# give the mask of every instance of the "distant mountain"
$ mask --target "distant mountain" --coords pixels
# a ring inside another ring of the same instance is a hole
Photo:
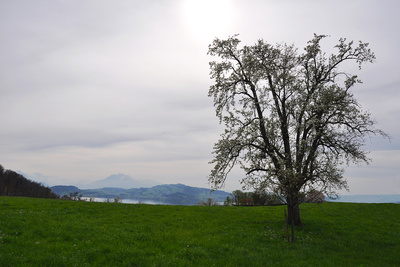
[[[335,199],[333,200],[329,198],[326,198],[327,201],[334,202],[341,202],[362,203],[400,203],[400,195],[393,194],[391,195],[344,195],[339,197],[339,199]]]
[[[95,189],[108,187],[121,188],[128,189],[132,188],[149,187],[154,186],[159,184],[160,183],[154,181],[148,180],[137,180],[127,175],[123,174],[113,174],[104,179],[100,180],[81,186],[82,187],[89,189]]]
[[[80,189],[74,186],[57,186],[51,187],[53,192],[61,196],[77,192],[83,195],[83,197],[114,198],[131,199],[145,202],[146,201],[151,201],[165,204],[180,205],[192,205],[196,204],[200,201],[205,201],[209,198],[211,198],[215,201],[220,202],[224,201],[230,193],[218,190],[211,192],[211,189],[192,187],[181,184],[171,184],[169,185],[159,185],[149,188],[134,188],[128,189],[109,187],[97,189]]]
[[[58,186],[54,186],[50,187],[51,191],[55,193],[56,194],[61,197],[65,195],[69,196],[70,193],[74,193],[76,192],[80,193],[82,190],[75,186],[59,185]]]

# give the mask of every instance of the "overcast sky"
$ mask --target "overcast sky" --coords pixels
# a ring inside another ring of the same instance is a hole
[[[223,129],[215,115],[212,99],[207,97],[208,89],[212,82],[209,77],[207,49],[214,37],[223,38],[238,33],[243,44],[253,44],[260,38],[273,44],[280,42],[293,43],[301,50],[315,33],[331,35],[322,43],[328,51],[342,37],[357,41],[369,42],[378,60],[356,72],[364,83],[354,88],[354,95],[378,123],[378,127],[392,135],[392,142],[378,138],[373,138],[367,147],[373,160],[370,165],[350,166],[345,175],[348,180],[352,194],[400,194],[400,129],[399,125],[400,105],[399,45],[400,39],[400,2],[396,0],[291,1],[287,0],[164,1],[48,0],[2,0],[0,6],[0,163],[4,168],[21,171],[48,185],[88,183],[118,173],[124,173],[136,179],[147,179],[165,183],[183,183],[191,186],[208,187],[207,177],[211,169],[212,149]],[[240,189],[238,180],[243,176],[239,169],[229,176],[224,191]]]

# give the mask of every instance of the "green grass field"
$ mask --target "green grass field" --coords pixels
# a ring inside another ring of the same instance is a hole
[[[271,207],[181,206],[118,204],[110,203],[97,203],[41,199],[0,197],[0,266],[400,266],[400,205],[392,204],[356,204],[342,203],[302,204],[301,209],[302,220],[305,226],[296,228],[296,244],[287,243],[284,221],[284,206]]]

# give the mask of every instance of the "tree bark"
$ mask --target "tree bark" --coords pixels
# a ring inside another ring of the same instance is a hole
[[[299,205],[298,203],[291,201],[288,199],[287,203],[288,213],[288,220],[290,225],[293,221],[295,226],[302,226],[302,222],[301,222]]]

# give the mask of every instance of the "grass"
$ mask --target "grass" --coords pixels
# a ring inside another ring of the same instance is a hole
[[[400,205],[392,204],[358,204],[342,203],[302,204],[301,209],[302,220],[305,226],[296,228],[296,244],[287,243],[284,222],[284,206],[272,207],[179,206],[99,203],[26,198],[14,198],[0,197],[0,266],[400,266]]]

